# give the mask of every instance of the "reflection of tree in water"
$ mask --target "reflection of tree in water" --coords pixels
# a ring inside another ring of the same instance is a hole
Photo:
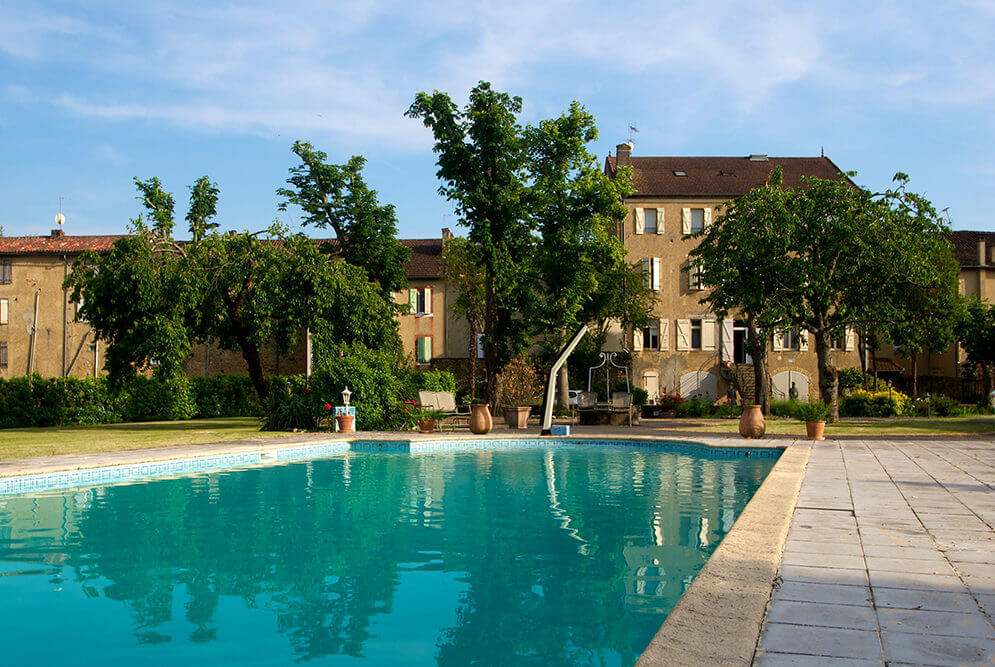
[[[390,614],[405,569],[442,569],[463,584],[455,625],[435,638],[438,663],[451,666],[471,661],[558,664],[632,663],[684,589],[768,470],[771,463],[734,469],[721,463],[663,454],[559,447],[549,450],[462,453],[453,456],[355,455],[300,464],[104,488],[89,507],[74,509],[63,519],[75,537],[59,545],[83,586],[102,587],[105,597],[123,602],[132,611],[135,635],[144,643],[171,641],[174,604],[181,600],[191,642],[225,641],[225,627],[216,626],[222,598],[240,598],[246,606],[270,611],[299,661],[334,655],[361,656],[376,616]]]
[[[137,637],[144,642],[169,641],[155,629],[172,618],[173,599],[178,587],[186,588],[185,619],[194,626],[191,641],[209,641],[218,637],[214,621],[219,596],[239,596],[249,607],[260,607],[275,612],[278,630],[290,636],[295,651],[301,659],[341,653],[359,657],[373,615],[390,613],[399,559],[414,560],[405,545],[406,531],[394,531],[413,469],[400,456],[363,457],[363,485],[344,486],[341,479],[341,461],[326,461],[312,466],[298,465],[276,474],[266,470],[251,470],[205,478],[171,480],[153,485],[135,485],[112,488],[106,502],[95,503],[79,522],[79,552],[70,553],[69,563],[83,580],[104,578],[114,582],[103,591],[107,597],[127,603],[133,610]]]

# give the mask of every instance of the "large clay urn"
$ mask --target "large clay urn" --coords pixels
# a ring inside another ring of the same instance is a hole
[[[471,414],[469,424],[470,432],[480,435],[489,433],[493,427],[493,421],[488,404],[481,403],[471,405]]]
[[[762,438],[765,433],[765,419],[760,405],[745,405],[739,423],[739,431],[742,437],[752,439]]]

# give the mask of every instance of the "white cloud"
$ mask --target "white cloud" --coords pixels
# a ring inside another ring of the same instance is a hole
[[[12,58],[80,68],[101,85],[68,83],[7,86],[4,99],[24,104],[42,98],[73,114],[106,119],[160,122],[218,132],[244,132],[264,135],[312,133],[317,136],[390,142],[404,147],[424,147],[428,141],[424,127],[402,115],[417,90],[440,88],[460,98],[480,78],[521,94],[559,86],[575,97],[587,86],[630,87],[632,93],[679,125],[720,106],[733,109],[738,118],[766,112],[773,98],[800,85],[833,96],[887,96],[880,103],[954,106],[995,99],[995,49],[990,38],[994,18],[990,1],[965,0],[955,12],[933,5],[806,3],[735,1],[673,6],[654,2],[611,5],[594,1],[397,3],[354,0],[350,2],[278,4],[259,2],[233,5],[163,2],[88,5],[86,15],[29,5],[6,12],[0,28],[0,52]],[[620,96],[620,109],[634,101]]]

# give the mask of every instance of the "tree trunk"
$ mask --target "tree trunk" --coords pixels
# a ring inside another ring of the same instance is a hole
[[[818,368],[818,380],[821,400],[831,407],[830,417],[833,422],[839,419],[838,384],[837,373],[830,360],[830,337],[821,329],[818,333],[814,334]]]
[[[867,375],[867,337],[863,329],[858,337],[858,352],[860,360],[862,375],[862,381],[863,387],[866,391],[868,388]]]
[[[491,407],[492,411],[497,410],[497,401],[498,351],[497,347],[498,309],[496,301],[494,272],[492,267],[487,267],[485,279],[485,331],[484,354],[486,385],[486,401]]]
[[[767,343],[765,338],[761,336],[752,318],[748,318],[749,342],[748,346],[754,367],[754,391],[756,404],[761,406],[763,414],[768,415],[770,410],[769,373],[767,363]]]
[[[918,373],[917,354],[913,353],[912,358],[912,368],[913,390],[913,395],[918,397],[918,388],[917,379]]]
[[[470,363],[470,400],[471,404],[475,402],[476,396],[476,377],[477,355],[477,336],[478,334],[476,322],[472,319],[470,321],[470,335],[468,348]]]
[[[557,383],[558,387],[557,400],[557,407],[562,410],[569,410],[569,371],[568,366],[565,362],[558,372],[558,378]]]
[[[240,336],[239,341],[243,357],[246,362],[249,376],[260,400],[264,405],[267,398],[269,388],[263,373],[259,349],[257,345],[244,337]]]

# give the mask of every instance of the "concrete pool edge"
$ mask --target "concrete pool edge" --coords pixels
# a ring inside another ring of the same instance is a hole
[[[772,593],[791,521],[811,450],[809,444],[786,447],[775,465],[711,557],[702,568],[642,654],[636,665],[713,664],[752,664],[762,627],[768,602]]]

